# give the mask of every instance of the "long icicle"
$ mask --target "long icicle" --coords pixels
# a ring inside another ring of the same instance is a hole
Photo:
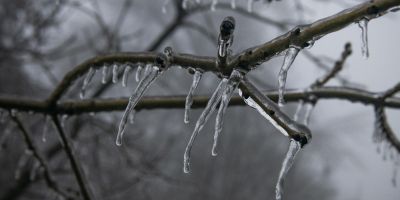
[[[90,67],[89,71],[88,71],[86,76],[83,82],[80,93],[80,98],[83,99],[85,95],[85,91],[88,85],[92,79],[96,71],[93,67]]]
[[[215,128],[213,145],[212,148],[212,156],[217,156],[217,148],[219,135],[220,135],[222,131],[223,121],[224,116],[230,100],[233,95],[234,92],[238,85],[240,80],[242,79],[242,75],[239,71],[235,70],[233,70],[232,74],[231,74],[226,87],[224,91],[223,92],[222,97],[216,118]]]
[[[117,137],[116,142],[117,145],[120,146],[122,145],[122,138],[125,130],[126,124],[130,114],[139,101],[143,95],[144,93],[153,82],[162,72],[159,67],[155,66],[148,65],[146,68],[150,68],[152,69],[148,69],[149,73],[147,73],[139,83],[137,87],[131,96],[130,96],[128,104],[121,120],[119,125]]]
[[[190,109],[193,103],[193,96],[194,92],[196,89],[202,77],[202,72],[197,70],[195,70],[195,72],[193,76],[193,80],[190,88],[186,98],[185,104],[184,119],[184,123],[189,123],[189,115]]]
[[[283,192],[283,188],[286,177],[289,171],[293,164],[296,156],[298,152],[299,152],[301,148],[301,144],[298,142],[292,139],[291,138],[288,151],[282,164],[282,168],[281,168],[276,186],[276,200],[281,200],[282,198]]]
[[[50,119],[51,119],[49,115],[45,115],[44,117],[45,117],[44,123],[43,125],[42,136],[41,140],[42,138],[42,142],[46,142],[47,140],[47,134],[49,126]]]
[[[189,173],[190,171],[190,163],[191,151],[194,141],[196,138],[198,134],[204,126],[208,119],[215,110],[217,105],[221,99],[222,93],[225,88],[228,81],[228,79],[227,78],[223,78],[220,82],[219,84],[210,98],[206,106],[201,115],[196,123],[195,128],[186,147],[184,155],[184,165],[183,169],[184,173]]]
[[[141,77],[140,78],[143,68],[142,64],[138,64],[135,77],[136,82],[139,82]]]
[[[369,20],[365,18],[364,18],[358,22],[358,26],[359,26],[362,32],[361,34],[362,42],[362,54],[365,59],[367,59],[369,56],[368,39],[368,24]]]
[[[278,80],[278,87],[279,97],[278,104],[279,106],[283,106],[285,102],[284,99],[284,94],[287,76],[287,73],[292,64],[300,50],[300,48],[295,46],[291,45],[287,51],[285,56],[284,61],[279,73]]]
[[[122,82],[122,87],[126,87],[127,85],[128,77],[129,73],[132,68],[130,65],[126,65],[126,66],[123,73]]]

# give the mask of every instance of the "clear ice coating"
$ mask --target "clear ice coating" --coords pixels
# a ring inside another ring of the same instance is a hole
[[[126,65],[126,66],[123,73],[122,82],[122,87],[126,87],[127,85],[128,77],[129,73],[132,68],[130,65]]]
[[[236,0],[231,0],[231,7],[232,9],[236,9]]]
[[[20,157],[17,165],[17,168],[16,168],[14,176],[17,181],[21,176],[21,171],[28,162],[32,154],[30,150],[26,149],[24,154]]]
[[[102,84],[108,83],[107,82],[108,70],[109,70],[107,65],[105,64],[104,63],[102,70],[102,82],[101,80]]]
[[[253,6],[254,0],[248,0],[247,3],[247,8],[248,12],[252,12],[253,8]]]
[[[116,143],[118,146],[122,145],[122,138],[125,130],[126,124],[130,114],[148,88],[154,81],[162,72],[160,68],[156,66],[146,66],[152,69],[150,70],[149,68],[149,73],[145,74],[144,76],[133,93],[130,97],[125,111],[119,125]]]
[[[119,76],[118,72],[118,68],[119,68],[118,64],[115,63],[113,66],[112,71],[112,81],[113,83],[117,83],[118,81],[118,74]]]
[[[142,64],[139,64],[137,67],[135,78],[136,82],[139,82],[141,77],[140,78],[143,68]]]
[[[195,72],[193,76],[193,80],[190,88],[186,98],[185,104],[184,119],[184,123],[189,123],[189,115],[190,109],[193,103],[193,96],[194,92],[196,89],[200,81],[202,76],[202,72],[197,70],[195,70]]]
[[[298,142],[292,139],[290,141],[289,148],[284,160],[281,168],[276,186],[276,191],[275,189],[276,195],[276,200],[281,200],[282,198],[283,192],[283,188],[286,177],[288,173],[294,162],[295,158],[297,154],[300,150],[301,148],[301,144]]]
[[[242,79],[242,76],[240,72],[236,70],[234,70],[231,74],[227,84],[222,94],[222,96],[218,111],[216,118],[215,128],[213,145],[212,148],[212,156],[217,156],[217,148],[219,135],[221,134],[222,130],[223,122],[223,118],[227,108],[230,100],[241,79]]]
[[[211,9],[210,7],[211,11],[215,11],[216,9],[216,5],[218,4],[218,0],[212,0],[211,5]]]
[[[46,115],[45,114],[45,118],[43,126],[42,135],[42,142],[46,142],[47,140],[47,136],[48,128],[50,120],[50,116]]]
[[[196,138],[198,134],[204,126],[208,119],[215,110],[217,105],[221,98],[223,90],[224,91],[227,84],[228,80],[227,78],[223,78],[217,87],[207,103],[207,104],[201,115],[196,123],[195,128],[186,147],[184,154],[184,165],[183,169],[184,173],[189,173],[190,171],[190,163],[191,151],[194,141]]]
[[[362,42],[362,54],[364,58],[368,58],[369,56],[368,39],[368,24],[369,20],[365,18],[363,18],[358,22],[358,26],[359,26],[362,32],[361,34]]]
[[[278,91],[279,95],[278,104],[279,106],[283,106],[285,104],[284,97],[284,93],[286,82],[287,77],[287,73],[292,64],[300,50],[300,48],[295,46],[290,46],[286,53],[283,63],[278,76]]]
[[[90,67],[89,71],[87,73],[82,85],[80,93],[80,98],[82,99],[84,98],[86,89],[88,85],[92,79],[96,71],[93,67]]]

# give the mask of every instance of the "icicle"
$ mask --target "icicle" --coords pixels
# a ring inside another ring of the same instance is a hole
[[[306,103],[304,118],[304,120],[303,124],[307,126],[309,123],[310,118],[312,110],[313,110],[314,106],[314,104],[312,103]]]
[[[253,5],[254,1],[252,0],[248,0],[247,3],[247,8],[248,12],[250,12],[251,13],[253,9]]]
[[[118,68],[119,68],[118,64],[115,63],[113,66],[112,73],[112,81],[113,83],[117,83],[118,81],[118,74],[119,76],[118,72]]]
[[[6,120],[6,111],[5,113],[2,109],[0,112],[0,123],[4,123]]]
[[[16,109],[11,109],[11,112],[10,113],[12,117],[16,117],[16,116],[18,112]]]
[[[227,108],[230,100],[241,79],[242,79],[242,76],[239,71],[234,70],[230,76],[226,87],[223,92],[222,97],[216,118],[215,128],[213,145],[212,148],[212,156],[217,156],[217,150],[218,138],[221,132],[222,132],[223,118]]]
[[[83,99],[85,95],[85,91],[88,85],[92,79],[96,71],[93,67],[90,67],[89,71],[88,71],[86,76],[84,80],[82,85],[80,94],[80,98]]]
[[[140,63],[137,67],[136,75],[135,78],[136,82],[139,82],[140,80],[140,78],[142,71],[143,68],[141,64]]]
[[[194,91],[195,91],[202,76],[202,72],[195,70],[194,77],[193,75],[193,80],[189,91],[187,95],[185,104],[184,119],[184,123],[189,123],[189,115],[190,109],[193,103],[193,97]]]
[[[218,0],[212,0],[211,6],[210,10],[211,8],[211,11],[215,11],[216,9],[216,5],[218,4]]]
[[[27,163],[29,159],[32,154],[31,151],[27,150],[25,150],[25,152],[20,158],[17,165],[17,168],[16,168],[14,176],[17,181],[19,179],[21,175],[21,171],[22,169]]]
[[[397,178],[398,168],[400,165],[400,157],[398,154],[397,157],[395,159],[392,178],[392,183],[395,188],[397,185]]]
[[[135,114],[136,116],[136,111],[134,108],[131,113],[130,111],[129,118],[129,122],[130,124],[134,124]]]
[[[288,172],[292,166],[294,162],[296,155],[299,151],[301,148],[301,144],[298,142],[292,139],[291,138],[288,151],[282,165],[282,167],[279,174],[278,180],[276,186],[276,200],[282,200],[284,182]]]
[[[236,9],[236,0],[231,0],[231,7],[232,9]]]
[[[126,66],[123,73],[122,82],[122,87],[126,87],[127,86],[128,76],[131,69],[132,69],[131,66],[127,65]]]
[[[46,115],[45,118],[43,127],[42,136],[42,142],[46,142],[47,141],[46,137],[47,139],[48,125],[50,120],[50,116]]]
[[[143,78],[139,83],[137,87],[131,96],[130,96],[128,104],[121,120],[119,125],[116,143],[118,146],[122,145],[122,138],[129,115],[130,114],[145,92],[151,84],[162,72],[159,67],[155,66],[146,66],[152,68],[150,72],[143,77]]]
[[[181,5],[183,10],[186,10],[187,9],[187,5],[189,0],[182,0],[182,5]]]
[[[65,127],[65,123],[67,119],[69,116],[67,114],[63,114],[61,117],[60,123],[61,127]]]
[[[164,0],[164,2],[162,8],[162,13],[165,14],[167,13],[167,7],[170,1],[171,0]]]
[[[219,84],[210,98],[206,106],[201,115],[196,123],[195,128],[187,145],[184,154],[184,166],[183,170],[185,174],[190,172],[190,159],[191,155],[190,154],[194,141],[198,134],[204,126],[208,119],[215,110],[217,105],[221,99],[222,93],[224,90],[229,79],[223,78],[221,82]]]
[[[107,82],[108,70],[109,72],[108,66],[105,64],[104,63],[102,70],[102,82],[101,80],[102,84],[106,84]]]
[[[299,120],[299,116],[300,118],[301,111],[304,105],[304,101],[302,100],[300,100],[300,102],[297,107],[295,113],[293,117],[293,120],[298,122]]]
[[[362,42],[362,54],[365,59],[367,59],[369,56],[368,39],[368,24],[369,20],[365,18],[364,18],[358,22],[358,26],[361,28],[362,34],[361,32]]]
[[[33,166],[30,172],[29,180],[32,181],[34,181],[37,175],[37,171],[38,171],[41,165],[40,162],[36,161]]]
[[[280,70],[278,78],[278,82],[279,86],[278,87],[279,97],[278,104],[279,106],[283,106],[285,102],[284,99],[284,92],[286,83],[287,73],[292,64],[300,50],[300,48],[295,46],[293,46],[291,45],[287,51],[284,59],[283,64]]]

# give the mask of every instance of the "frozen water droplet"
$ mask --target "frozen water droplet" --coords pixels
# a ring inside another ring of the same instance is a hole
[[[253,9],[253,5],[254,1],[252,0],[248,0],[247,3],[247,8],[248,12],[250,12],[251,13]]]
[[[131,69],[132,69],[131,66],[127,65],[126,66],[123,73],[122,82],[122,86],[125,87],[127,86],[128,76]]]
[[[89,71],[87,73],[82,85],[80,93],[80,98],[82,99],[84,98],[86,89],[88,85],[92,79],[96,71],[93,67],[90,67]]]
[[[365,59],[367,59],[369,56],[368,39],[368,24],[369,20],[365,18],[364,18],[358,22],[358,26],[361,28],[362,34],[361,32],[362,42],[362,54]]]
[[[119,68],[118,64],[115,63],[113,66],[112,73],[112,81],[113,83],[117,83],[118,81],[118,74],[119,76],[118,72],[118,68]]]
[[[16,116],[18,113],[19,112],[15,109],[11,109],[11,112],[10,113],[12,117],[16,117]]]
[[[50,116],[46,115],[45,114],[45,118],[43,126],[42,135],[42,142],[46,142],[47,141],[46,137],[47,139],[48,125],[50,120]]]
[[[145,74],[143,78],[139,83],[137,87],[129,99],[128,104],[121,120],[119,125],[116,143],[118,146],[122,145],[122,137],[124,133],[126,125],[126,123],[130,114],[139,101],[143,95],[144,93],[153,82],[162,72],[158,67],[147,66],[146,68],[152,68],[150,69],[152,70],[148,69],[149,73]]]
[[[135,77],[136,82],[139,82],[140,80],[140,78],[143,68],[142,64],[138,64]]]
[[[109,69],[107,65],[105,64],[104,63],[102,70],[102,82],[101,80],[102,84],[106,84],[107,82],[107,78]]]
[[[129,122],[130,124],[134,124],[135,114],[136,116],[136,110],[135,109],[133,110],[132,111],[129,116]]]
[[[191,151],[194,141],[196,138],[199,132],[201,131],[208,119],[215,110],[217,105],[221,99],[222,93],[224,90],[228,81],[228,79],[227,78],[223,78],[217,87],[207,103],[207,104],[201,115],[196,123],[195,128],[186,147],[184,154],[184,165],[183,169],[184,173],[189,173],[190,171],[190,165]]]
[[[286,178],[288,172],[292,166],[294,162],[295,158],[297,154],[301,148],[301,144],[298,142],[292,139],[290,141],[289,148],[284,160],[281,168],[276,186],[276,200],[282,200],[284,182]]]
[[[232,9],[236,9],[236,0],[231,0],[231,7]]]
[[[279,106],[283,106],[285,102],[284,99],[284,94],[287,76],[287,73],[292,64],[300,50],[300,48],[295,46],[290,46],[286,53],[283,63],[283,64],[280,70],[278,78],[278,87],[279,97],[278,104]]]
[[[225,88],[223,92],[222,97],[216,118],[215,130],[214,135],[214,139],[212,149],[212,156],[217,156],[217,147],[219,135],[221,134],[222,130],[223,122],[223,118],[227,108],[230,100],[241,79],[242,79],[242,76],[240,72],[236,70],[233,70],[232,74],[231,74],[226,87]]]
[[[189,115],[190,109],[193,103],[193,96],[194,92],[196,89],[200,81],[202,76],[202,72],[196,70],[194,74],[192,83],[186,98],[185,104],[184,119],[184,123],[189,123]]]
[[[210,6],[211,11],[215,11],[216,9],[216,5],[218,4],[218,0],[212,0],[211,7]]]

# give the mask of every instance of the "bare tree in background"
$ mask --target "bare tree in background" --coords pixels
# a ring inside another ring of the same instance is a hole
[[[374,106],[375,122],[374,142],[382,149],[382,155],[390,157],[396,169],[400,161],[400,142],[390,126],[385,112],[385,108],[400,108],[400,99],[394,95],[400,90],[400,83],[382,92],[371,92],[343,77],[340,73],[353,50],[350,43],[343,43],[342,53],[328,58],[316,55],[309,50],[320,38],[355,23],[361,30],[364,56],[368,58],[368,22],[377,18],[396,15],[400,5],[399,0],[376,0],[353,5],[334,1],[347,10],[307,24],[303,15],[313,9],[303,2],[269,1],[221,1],[191,0],[135,1],[129,0],[107,1],[39,0],[3,1],[0,7],[0,93],[1,122],[0,145],[0,156],[2,171],[0,178],[0,199],[166,199],[306,199],[336,199],[336,192],[330,181],[331,172],[334,168],[322,152],[309,152],[314,160],[304,161],[301,149],[311,142],[312,133],[327,131],[308,128],[312,110],[318,102],[327,99],[340,99]],[[303,56],[325,72],[306,88],[285,91],[286,75],[290,79],[290,69],[297,56]],[[251,73],[261,68],[269,68],[274,65],[282,65],[277,79],[269,71],[260,75]],[[283,15],[274,18],[264,14],[274,4],[292,5],[279,7],[275,12]],[[216,111],[216,127],[204,126]],[[294,12],[297,20],[287,20],[282,13]],[[330,80],[337,80],[340,86],[326,86]],[[268,34],[276,39],[265,42],[263,36]],[[299,151],[298,161],[285,179]],[[297,109],[287,108],[286,103],[296,103]],[[284,56],[283,64],[277,63],[274,58]],[[272,29],[277,32],[265,33],[265,29]],[[275,132],[281,133],[287,137],[275,136]],[[259,116],[246,105],[258,111]],[[396,173],[392,181],[396,185]]]

